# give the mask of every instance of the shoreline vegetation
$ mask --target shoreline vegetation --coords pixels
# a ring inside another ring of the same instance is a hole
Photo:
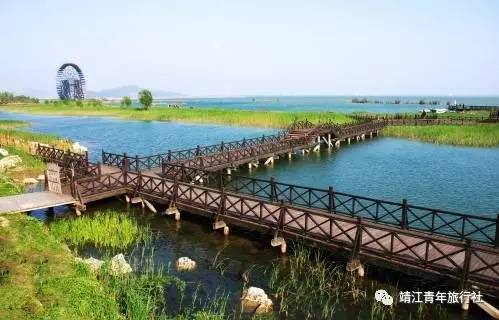
[[[328,121],[340,123],[345,123],[353,121],[357,118],[368,117],[382,118],[387,115],[376,115],[365,113],[357,113],[347,114],[336,112],[298,112],[226,109],[192,108],[170,108],[152,107],[146,110],[138,108],[127,108],[116,106],[110,106],[96,100],[82,101],[49,102],[36,104],[30,103],[9,104],[0,106],[0,111],[47,115],[114,117],[127,120],[152,121],[173,121],[193,123],[205,123],[236,126],[246,126],[270,128],[285,128],[297,120],[307,120],[314,123]],[[456,125],[434,126],[422,126],[415,128],[411,126],[390,127],[384,128],[384,135],[388,136],[429,142],[462,146],[485,147],[494,147],[499,146],[499,124],[492,124],[484,125],[479,124],[462,126]],[[476,119],[488,118],[489,112],[481,110],[461,113],[448,113],[436,115],[428,115],[429,118],[455,119],[461,117]],[[392,117],[396,119],[400,118],[413,119],[415,114],[393,114]],[[33,134],[16,130],[16,135],[28,138]],[[6,129],[0,127],[0,136],[5,134]]]
[[[8,151],[10,157],[13,155],[18,156],[21,160],[20,164],[12,168],[8,168],[0,172],[0,196],[13,195],[23,191],[25,186],[22,181],[26,178],[33,177],[43,174],[46,166],[43,161],[32,156],[29,152],[29,141],[35,141],[52,145],[62,149],[67,149],[70,145],[70,141],[56,136],[52,135],[22,131],[23,128],[30,126],[28,122],[12,120],[0,120],[0,147]]]
[[[459,146],[482,147],[495,147],[499,146],[499,124],[490,125],[480,124],[475,125],[457,126],[450,125],[428,126],[389,126],[383,129],[383,135],[392,137],[409,139],[432,143],[454,145]]]

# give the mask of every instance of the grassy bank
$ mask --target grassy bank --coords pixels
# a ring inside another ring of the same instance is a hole
[[[140,120],[175,121],[179,121],[201,123],[210,123],[240,126],[253,126],[258,127],[281,128],[285,127],[292,123],[294,119],[303,120],[307,119],[312,122],[325,121],[329,120],[340,123],[348,122],[352,119],[345,114],[334,112],[292,112],[270,111],[257,111],[230,109],[206,108],[179,108],[181,109],[158,107],[153,106],[150,110],[134,109],[126,109],[118,107],[88,103],[78,105],[75,103],[61,104],[46,103],[42,104],[27,104],[5,105],[0,107],[2,111],[20,112],[34,114],[66,115],[73,116],[111,116],[125,119]]]
[[[480,125],[458,126],[447,125],[435,126],[391,126],[383,129],[383,134],[386,136],[405,138],[434,143],[479,147],[495,147],[499,146],[499,124],[493,125]]]
[[[51,135],[30,132],[21,130],[30,124],[26,122],[13,120],[0,120],[0,146],[8,151],[10,155],[16,155],[20,157],[22,161],[20,165],[6,170],[0,173],[0,196],[5,195],[9,195],[21,192],[23,191],[22,179],[29,177],[36,177],[44,172],[45,167],[45,163],[29,154],[29,142],[34,141],[53,145],[60,148],[67,149],[70,145],[70,141]]]
[[[120,315],[117,303],[112,294],[104,290],[95,276],[91,274],[85,266],[75,263],[73,257],[66,247],[62,244],[45,229],[40,221],[22,214],[13,214],[6,216],[10,225],[6,227],[0,227],[0,299],[0,319],[119,319]]]

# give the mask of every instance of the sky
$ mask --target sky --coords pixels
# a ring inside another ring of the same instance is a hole
[[[425,0],[411,1],[389,0],[365,1],[292,1],[186,0],[176,1],[160,0],[156,1],[32,0],[0,0],[0,27],[2,38],[0,49],[0,90],[43,97],[56,96],[55,80],[58,67],[65,62],[77,63],[86,75],[87,89],[98,90],[132,84],[147,88],[173,91],[192,96],[289,95],[499,95],[499,0]]]

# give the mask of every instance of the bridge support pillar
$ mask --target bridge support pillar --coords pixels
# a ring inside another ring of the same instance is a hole
[[[373,137],[373,132],[370,132],[369,135],[370,135],[370,139],[374,138]]]
[[[217,221],[213,223],[213,230],[223,229],[223,233],[225,236],[229,235],[229,228],[224,221]]]
[[[355,137],[357,142],[358,141],[360,140],[360,136],[357,136]]]
[[[227,175],[228,173],[230,176],[231,172],[231,168],[226,168]]]
[[[271,246],[274,247],[280,246],[280,249],[282,254],[286,253],[287,249],[287,245],[285,239],[282,237],[276,237],[271,240]]]
[[[349,144],[351,143],[351,138],[347,138],[348,145]]]
[[[269,157],[265,162],[264,164],[267,165],[273,165],[274,163],[274,157]]]
[[[288,152],[288,159],[291,160],[292,158],[292,153],[290,152]]]
[[[360,261],[359,259],[354,259],[347,263],[346,268],[347,272],[352,272],[357,271],[357,275],[360,277],[364,277],[365,273],[365,270],[363,265]]]
[[[175,216],[175,220],[178,221],[180,220],[180,212],[177,208],[175,204],[173,203],[174,204],[170,204],[170,206],[166,209],[165,214],[166,215],[173,215]]]
[[[320,150],[320,143],[316,145],[313,150],[315,152],[319,152]]]
[[[327,138],[328,147],[329,149],[332,145],[331,140],[331,135],[329,132]]]
[[[361,140],[365,140],[365,134],[362,134],[361,136]]]
[[[469,295],[463,295],[463,299],[461,305],[461,309],[465,311],[469,310],[470,300],[470,299]]]

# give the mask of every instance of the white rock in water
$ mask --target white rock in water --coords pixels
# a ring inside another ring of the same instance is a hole
[[[244,291],[241,300],[242,302],[243,312],[249,312],[257,314],[263,314],[272,312],[273,308],[273,303],[271,299],[267,295],[263,289],[255,287],[250,287]]]
[[[7,169],[15,167],[19,164],[22,163],[22,159],[18,156],[16,155],[12,155],[2,158],[0,161],[0,171],[3,171]]]
[[[0,148],[0,156],[4,157],[9,155],[9,153],[6,149]]]
[[[38,180],[34,178],[24,178],[23,180],[23,184],[34,184],[38,183]]]
[[[132,267],[127,263],[125,259],[123,254],[118,254],[111,259],[110,267],[109,271],[111,275],[116,275],[125,274],[129,273],[133,271]]]
[[[74,260],[87,264],[92,272],[97,272],[104,263],[103,261],[92,257],[86,259],[76,258]]]
[[[177,271],[189,271],[193,270],[196,266],[196,262],[193,260],[187,257],[181,257],[176,261],[176,265]]]
[[[72,144],[72,148],[73,152],[81,154],[82,154],[89,150],[84,146],[77,142],[76,142]]]
[[[4,217],[0,217],[0,227],[8,227],[10,224],[8,219]]]

